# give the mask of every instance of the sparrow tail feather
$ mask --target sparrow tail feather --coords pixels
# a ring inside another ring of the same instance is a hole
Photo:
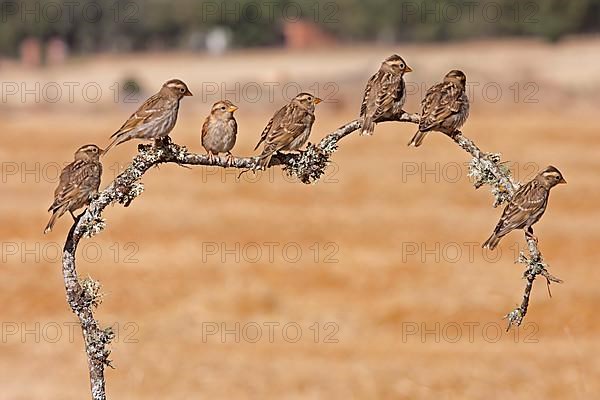
[[[362,126],[360,134],[362,136],[368,136],[372,135],[375,129],[375,122],[369,117],[365,116],[362,122]]]
[[[409,143],[408,142],[408,146],[414,145],[414,147],[419,147],[422,143],[425,137],[427,132],[419,131],[416,132],[416,133]]]
[[[495,232],[494,234],[492,234],[482,246],[482,248],[487,248],[491,250],[494,250],[497,246],[501,238],[501,237],[496,236]]]
[[[121,140],[123,139],[122,136],[118,136],[114,138],[114,139],[106,148],[103,152],[103,156],[104,155],[111,149],[117,145],[120,144],[126,140]]]
[[[268,153],[270,154],[262,155],[261,154],[260,160],[259,158],[258,165],[259,169],[265,170],[268,166],[270,162],[273,155],[273,153]]]
[[[54,225],[58,216],[58,213],[54,212],[51,217],[44,231],[44,234],[51,232]]]

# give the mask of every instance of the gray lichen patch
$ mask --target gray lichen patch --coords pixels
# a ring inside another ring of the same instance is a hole
[[[290,176],[297,177],[302,183],[307,184],[316,183],[324,174],[330,161],[330,157],[337,149],[336,141],[330,141],[325,147],[321,147],[311,144],[307,148],[307,150],[303,151],[299,157],[289,158],[284,167],[284,171]]]
[[[95,308],[99,306],[102,302],[103,294],[100,292],[101,288],[101,284],[97,281],[90,277],[86,277],[88,278],[80,279],[79,283],[82,289],[79,300],[82,302],[84,307],[91,306]]]
[[[519,186],[512,178],[512,173],[505,162],[501,162],[501,155],[497,153],[483,153],[477,157],[473,157],[469,164],[469,170],[468,175],[472,180],[475,188],[479,188],[484,185],[489,185],[491,188],[491,192],[495,199],[493,206],[497,207],[508,202],[512,197]]]
[[[92,219],[87,219],[79,225],[79,230],[81,233],[82,237],[91,238],[101,232],[106,227],[106,223],[105,219],[100,216],[94,216],[90,218]]]

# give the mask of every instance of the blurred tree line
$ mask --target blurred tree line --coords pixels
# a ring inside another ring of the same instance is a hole
[[[436,1],[372,0],[104,0],[0,0],[0,52],[5,55],[17,55],[21,39],[34,37],[44,40],[55,37],[63,38],[74,53],[84,53],[98,51],[129,51],[179,48],[198,49],[205,48],[207,35],[217,27],[227,33],[228,45],[235,47],[270,46],[284,44],[284,24],[300,20],[312,22],[341,41],[442,41],[480,37],[519,35],[535,35],[554,41],[569,33],[600,32],[600,0],[440,0]]]

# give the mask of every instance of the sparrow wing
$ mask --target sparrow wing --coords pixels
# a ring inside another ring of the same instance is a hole
[[[398,76],[390,73],[383,73],[375,103],[375,108],[373,116],[373,120],[378,120],[383,115],[392,110],[393,110],[393,105],[397,98],[399,88],[398,87]]]
[[[201,138],[202,139],[204,139],[208,132],[208,130],[210,122],[210,114],[205,120],[202,127]]]
[[[116,136],[122,135],[154,120],[159,119],[164,117],[165,101],[159,93],[157,93],[145,101],[128,119],[111,137],[112,138]]]
[[[374,96],[378,91],[378,84],[380,73],[379,71],[371,77],[367,83],[364,94],[363,99],[361,106],[361,110],[360,115],[365,116],[371,109],[375,108],[375,101]]]
[[[442,124],[446,118],[460,111],[460,108],[466,98],[463,92],[458,86],[450,82],[445,83],[440,83],[435,85],[428,90],[422,102],[422,106],[421,121],[419,125],[419,130],[424,131],[431,130]]]
[[[82,163],[82,161],[74,161],[62,169],[59,179],[59,183],[54,193],[55,203],[57,199],[61,198],[61,193],[63,193],[66,189],[69,184],[70,178],[76,168],[77,170],[77,165]],[[49,210],[53,207],[51,206]]]
[[[380,70],[374,75],[369,80],[366,88],[361,109],[361,116],[370,116],[372,121],[376,121],[389,111],[393,109],[393,104],[402,94],[402,89],[399,83],[401,77],[391,73],[387,73]]]
[[[279,126],[287,111],[290,105],[286,105],[277,111],[273,117],[271,118],[261,134],[261,138],[253,150],[257,150],[260,145],[266,140],[269,134],[273,128],[273,126]]]
[[[228,122],[233,132],[237,135],[238,126],[237,123],[236,119],[232,117]]]

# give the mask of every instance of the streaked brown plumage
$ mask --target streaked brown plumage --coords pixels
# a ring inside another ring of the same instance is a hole
[[[504,210],[502,216],[493,233],[490,237],[482,246],[484,248],[494,249],[498,244],[502,237],[516,229],[524,229],[528,237],[533,237],[533,231],[532,226],[541,218],[545,211],[547,206],[550,190],[558,184],[564,184],[566,182],[559,170],[552,166],[549,166],[542,171],[531,181],[519,189]]]
[[[113,140],[106,149],[105,153],[115,146],[135,138],[140,139],[161,139],[168,136],[175,125],[177,119],[180,100],[185,96],[193,96],[185,83],[178,79],[173,79],[168,81],[164,84],[159,92],[152,96],[143,103],[134,114],[132,114],[119,130],[112,135]]]
[[[93,197],[98,191],[100,183],[102,171],[102,166],[99,160],[100,155],[104,152],[94,144],[89,144],[79,148],[74,155],[74,161],[66,166],[61,173],[58,186],[55,191],[54,196],[54,201],[48,210],[53,213],[45,229],[44,233],[50,232],[55,224],[57,218],[61,217],[65,212],[69,211],[74,218],[73,212],[80,208],[88,205]]]
[[[226,153],[229,165],[234,158],[230,152],[236,143],[237,131],[237,122],[232,114],[239,108],[231,102],[227,100],[223,100],[215,103],[212,107],[210,114],[206,119],[202,127],[202,134],[201,138],[202,146],[206,149],[209,159],[212,160],[213,156],[217,156],[221,153]]]
[[[259,158],[258,168],[264,169],[268,166],[272,157],[276,152],[283,151],[295,151],[300,149],[308,140],[315,117],[314,113],[316,104],[320,103],[322,100],[308,93],[300,93],[289,103],[276,112],[263,131],[260,139],[254,150],[258,149],[261,143],[265,143],[264,148]]]
[[[377,73],[370,78],[365,89],[361,108],[360,117],[362,125],[360,135],[372,135],[376,122],[383,118],[390,118],[401,113],[406,99],[406,92],[405,83],[403,77],[404,73],[413,71],[400,56],[395,54],[385,59]]]
[[[431,131],[438,131],[450,136],[454,136],[456,132],[460,129],[467,119],[469,114],[469,102],[466,92],[466,76],[462,71],[456,70],[451,70],[444,78],[443,82],[436,84],[428,90],[422,102],[422,106],[421,117],[418,130],[412,139],[408,144],[417,147],[421,145],[427,133]]]

